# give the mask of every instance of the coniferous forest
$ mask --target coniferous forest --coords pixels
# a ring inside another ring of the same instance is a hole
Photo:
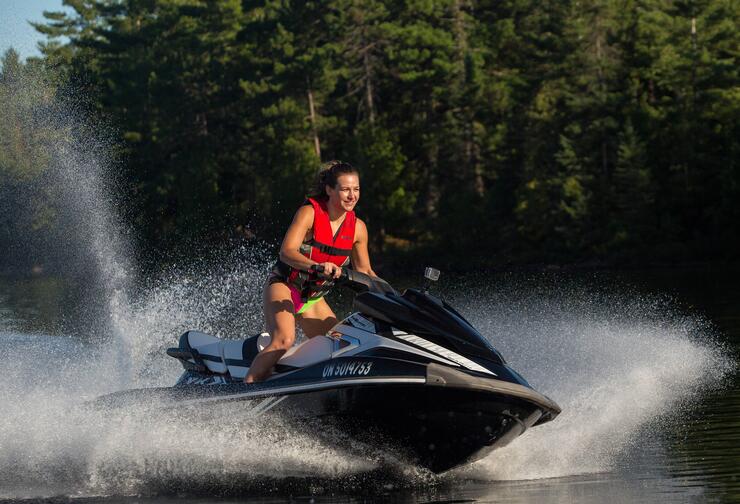
[[[166,250],[193,243],[215,244],[255,238],[273,243],[281,237],[322,160],[343,159],[360,168],[363,194],[357,213],[368,223],[374,254],[387,263],[421,257],[446,265],[481,267],[550,263],[641,264],[736,260],[740,244],[740,2],[733,0],[406,0],[249,1],[243,0],[65,0],[67,13],[45,12],[46,22],[34,26],[47,37],[42,46],[43,57],[21,62],[12,50],[3,57],[0,96],[6,96],[17,74],[42,66],[54,75],[54,93],[83,95],[89,116],[102,118],[112,127],[121,204],[127,205],[126,218],[144,250]],[[8,187],[44,174],[42,167],[26,166],[18,138],[6,121],[0,142],[0,166],[7,203]],[[0,224],[5,241],[19,222],[5,219]]]

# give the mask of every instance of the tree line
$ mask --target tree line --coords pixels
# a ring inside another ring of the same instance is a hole
[[[41,45],[44,65],[58,75],[59,88],[85,94],[90,113],[105,117],[119,131],[117,146],[132,226],[139,231],[142,243],[154,249],[249,238],[279,239],[322,160],[343,159],[360,168],[363,195],[357,212],[367,221],[374,251],[390,261],[413,257],[475,267],[544,262],[673,262],[735,258],[740,247],[740,84],[737,57],[740,50],[740,3],[729,0],[337,0],[315,1],[265,0],[65,0],[66,12],[46,12],[36,29],[48,37]]]

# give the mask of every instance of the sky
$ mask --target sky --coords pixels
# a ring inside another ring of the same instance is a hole
[[[40,22],[44,20],[42,11],[63,11],[62,0],[0,0],[0,55],[5,53],[12,46],[24,58],[41,55],[36,47],[38,41],[43,40],[43,36],[29,25],[28,21]]]

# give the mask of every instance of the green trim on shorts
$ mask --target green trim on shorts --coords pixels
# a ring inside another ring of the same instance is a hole
[[[300,310],[295,313],[297,314],[301,314],[311,307],[311,306],[317,302],[322,299],[323,296],[318,296],[320,297],[312,298],[308,299],[306,303],[304,303]]]

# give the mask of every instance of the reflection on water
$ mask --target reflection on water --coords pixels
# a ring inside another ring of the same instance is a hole
[[[47,332],[60,327],[63,315],[61,306],[64,299],[61,289],[61,281],[53,278],[0,278],[0,323],[0,327],[28,332]]]
[[[41,276],[35,277],[0,277],[0,328],[10,329],[26,333],[41,333],[50,334],[71,333],[89,336],[92,324],[100,320],[104,302],[104,297],[100,288],[83,279],[65,279]]]
[[[0,498],[60,495],[112,495],[109,500],[134,502],[124,495],[186,496],[196,502],[222,501],[246,495],[260,502],[280,502],[288,495],[299,500],[342,501],[351,500],[533,502],[638,502],[740,500],[740,389],[737,371],[727,371],[740,352],[740,291],[737,275],[682,272],[607,273],[596,275],[547,275],[495,277],[491,288],[478,280],[462,283],[444,277],[439,285],[458,285],[445,295],[494,341],[514,367],[568,410],[548,429],[533,430],[502,451],[471,467],[438,477],[407,467],[388,467],[340,453],[302,433],[281,433],[271,429],[226,422],[214,433],[168,419],[142,418],[135,412],[120,420],[69,413],[77,397],[87,398],[119,388],[170,384],[180,370],[160,353],[185,325],[237,335],[257,328],[258,296],[244,297],[244,292],[263,271],[226,270],[169,276],[159,286],[135,297],[129,306],[117,306],[112,318],[123,335],[128,368],[122,369],[119,354],[89,336],[90,327],[97,327],[89,311],[73,324],[68,314],[79,312],[80,291],[61,280],[38,278],[27,280],[0,279],[0,358],[6,386],[0,392],[5,417],[0,423]],[[595,388],[591,411],[577,402]],[[695,390],[709,385],[708,393]]]

